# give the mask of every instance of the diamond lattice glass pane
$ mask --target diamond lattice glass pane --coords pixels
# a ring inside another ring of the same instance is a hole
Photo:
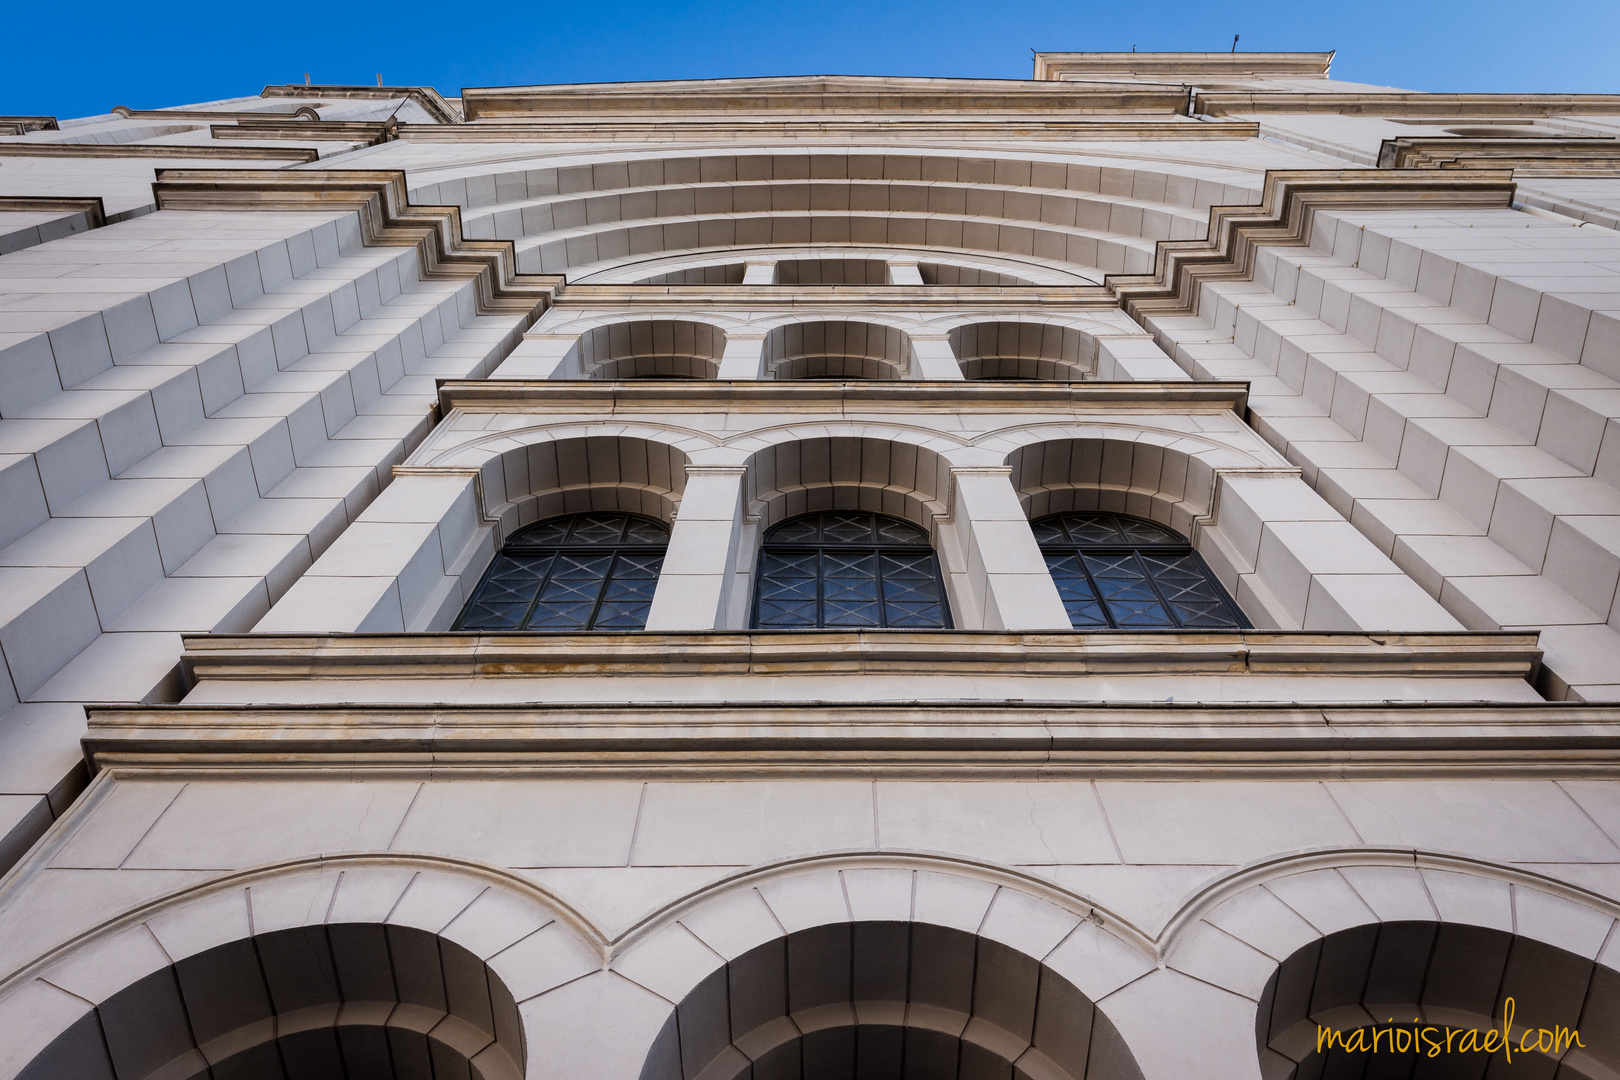
[[[596,629],[637,630],[644,628],[657,582],[662,560],[662,554],[623,554],[617,559],[603,593],[601,605],[590,628]]]
[[[1084,556],[1085,564],[1115,625],[1122,627],[1166,627],[1175,625],[1153,591],[1145,573],[1134,553],[1117,554]]]
[[[1102,545],[1121,544],[1124,539],[1112,514],[1072,514],[1063,516],[1062,522],[1073,542],[1083,545]]]
[[[757,622],[762,627],[814,627],[817,623],[817,593],[819,557],[816,553],[790,554],[766,552],[761,560],[761,578],[758,588]]]
[[[504,603],[475,600],[464,613],[460,625],[462,629],[483,630],[515,630],[520,628],[529,605],[527,599],[517,603]]]
[[[873,542],[874,526],[874,516],[866,513],[846,513],[830,512],[822,515],[823,543],[858,543],[869,544]]]
[[[822,553],[823,625],[830,627],[881,626],[878,596],[876,557],[873,553],[844,553],[828,550]]]
[[[1143,553],[1143,561],[1179,621],[1187,628],[1232,628],[1238,625],[1220,591],[1196,557],[1191,554],[1156,556]]]
[[[1129,543],[1143,545],[1176,544],[1185,544],[1186,540],[1178,534],[1158,524],[1135,518],[1119,517],[1116,522]]]
[[[529,623],[530,627],[538,629],[586,629],[613,560],[612,554],[580,555],[563,552],[558,555],[551,575],[537,602]]]
[[[627,516],[620,514],[583,514],[575,517],[570,542],[576,544],[596,545],[607,544],[615,544],[619,542],[627,524]]]
[[[569,517],[540,523],[521,531],[508,542],[512,545],[526,547],[561,545],[566,538],[571,521]]]
[[[767,543],[780,544],[813,543],[819,540],[819,516],[810,516],[783,523],[771,531],[767,538]]]
[[[1078,555],[1071,553],[1055,554],[1047,553],[1045,559],[1051,575],[1070,618],[1072,627],[1078,629],[1105,627],[1110,625],[1108,617],[1080,563]]]
[[[1060,545],[1068,542],[1068,536],[1062,525],[1061,520],[1057,518],[1048,518],[1032,523],[1032,530],[1037,541],[1040,545],[1056,544]]]
[[[625,543],[653,545],[668,545],[669,528],[662,523],[631,516],[625,538]]]
[[[882,544],[927,545],[928,537],[922,530],[908,523],[889,518],[877,517],[877,541]]]
[[[932,554],[900,555],[885,553],[880,558],[884,605],[884,625],[891,627],[941,628],[945,625],[943,608]]]

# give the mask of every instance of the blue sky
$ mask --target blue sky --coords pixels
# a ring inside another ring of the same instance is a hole
[[[303,81],[372,83],[379,71],[390,84],[426,84],[452,95],[464,86],[819,73],[1029,78],[1031,48],[1047,51],[1116,50],[1226,50],[1240,33],[1239,50],[1337,50],[1335,77],[1425,90],[1620,92],[1620,0],[1552,0],[1530,5],[1492,0],[1367,0],[1363,2],[1120,0],[825,0],[819,3],[745,0],[510,3],[246,3],[116,4],[92,0],[66,8],[19,2],[8,17],[9,54],[0,69],[0,113],[75,116],[104,112],[113,106],[156,107],[255,93],[265,84]]]

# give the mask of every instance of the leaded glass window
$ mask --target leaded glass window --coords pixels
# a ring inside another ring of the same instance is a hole
[[[1209,629],[1246,628],[1249,623],[1183,536],[1161,525],[1143,519],[1106,512],[1058,514],[1035,521],[1031,527],[1075,629]]]
[[[777,525],[766,534],[762,547],[755,601],[754,625],[759,628],[892,628],[939,629],[951,627],[936,557],[923,530],[897,519],[864,512],[831,511],[800,516]]]
[[[517,532],[504,544],[456,623],[458,630],[641,630],[645,624],[669,537],[667,525],[651,519],[624,513],[584,513],[542,521]]]

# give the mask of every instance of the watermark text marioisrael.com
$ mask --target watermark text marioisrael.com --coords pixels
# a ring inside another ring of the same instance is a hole
[[[1367,1028],[1361,1028],[1349,1033],[1318,1024],[1316,1045],[1318,1053],[1333,1048],[1351,1052],[1387,1052],[1435,1057],[1443,1053],[1483,1052],[1488,1053],[1504,1052],[1510,1062],[1513,1052],[1559,1055],[1571,1047],[1586,1047],[1577,1030],[1561,1026],[1524,1030],[1515,1044],[1510,1035],[1515,1007],[1514,999],[1508,996],[1505,1000],[1501,1027],[1482,1032],[1472,1028],[1392,1026]]]

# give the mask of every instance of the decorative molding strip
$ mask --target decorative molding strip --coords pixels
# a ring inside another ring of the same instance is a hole
[[[387,100],[405,98],[413,101],[443,124],[462,123],[461,113],[432,87],[397,87],[354,85],[307,85],[287,84],[266,86],[260,93],[263,98],[278,97],[356,100]]]
[[[1313,215],[1320,210],[1382,211],[1386,210],[1511,208],[1515,186],[1508,171],[1480,169],[1456,170],[1308,170],[1267,172],[1259,206],[1212,206],[1206,240],[1159,241],[1153,275],[1109,275],[1104,282],[1130,316],[1145,324],[1152,317],[1198,313],[1200,285],[1207,281],[1251,281],[1260,246],[1308,246]]]
[[[112,114],[125,118],[156,119],[178,119],[216,121],[263,119],[282,120],[296,118],[317,121],[321,119],[317,110],[310,106],[302,106],[290,113],[273,113],[261,111],[229,111],[198,109],[137,109],[120,105],[111,110]]]
[[[548,117],[529,121],[481,121],[458,126],[402,125],[399,136],[418,143],[599,141],[672,142],[773,138],[838,143],[853,139],[888,142],[910,138],[1065,141],[1192,141],[1239,140],[1259,137],[1259,123],[1250,121],[1190,122],[1175,117],[1136,121],[1053,119],[1013,114],[979,119],[937,119],[841,116],[835,119],[819,117],[766,119],[758,121],[703,118],[605,119],[587,115],[573,118]]]
[[[0,197],[0,212],[44,213],[57,212],[64,214],[79,213],[85,216],[87,229],[102,228],[107,222],[103,201],[101,197],[68,197],[4,195]]]
[[[118,144],[84,143],[57,143],[34,141],[0,142],[0,156],[15,157],[110,158],[154,158],[175,161],[215,159],[230,160],[263,160],[305,163],[319,160],[316,149],[239,146],[222,146],[211,144],[122,143]]]
[[[512,241],[464,239],[458,206],[410,206],[404,172],[375,170],[215,170],[161,169],[153,186],[158,209],[178,210],[293,211],[309,212],[342,211],[358,212],[366,246],[416,247],[423,276],[430,279],[476,280],[478,313],[523,315],[531,322],[549,303],[564,279],[559,276],[518,273]]]
[[[1402,137],[1382,142],[1377,165],[1382,169],[1510,169],[1514,177],[1613,176],[1620,172],[1620,139],[1606,137],[1514,138]]]
[[[286,119],[242,118],[233,123],[209,125],[212,138],[231,140],[254,139],[272,140],[289,139],[309,142],[326,141],[356,142],[368,147],[396,139],[400,126],[397,121],[332,121],[316,119]],[[429,125],[420,125],[426,130],[433,130]]]
[[[463,89],[462,106],[467,122],[524,118],[648,118],[697,113],[746,114],[756,118],[774,114],[795,113],[810,117],[898,114],[914,119],[931,114],[979,113],[1027,119],[1060,112],[1074,115],[1127,113],[1169,115],[1185,114],[1189,98],[1183,89],[1139,84],[1083,85],[1006,80],[852,76],[793,76],[789,77],[480,88]],[[291,88],[312,96],[327,88]]]
[[[1335,675],[1432,675],[1526,679],[1535,672],[1541,654],[1535,633],[1499,632],[1390,633],[1294,631],[1144,632],[712,631],[708,632],[603,634],[251,635],[185,636],[182,664],[188,678],[199,681],[369,677],[450,678],[500,674],[536,678],[612,671],[614,675],[829,674],[957,674],[1068,677],[1102,674]]]
[[[708,412],[740,405],[775,410],[841,413],[845,409],[915,412],[920,409],[942,408],[952,411],[1005,411],[1023,409],[1043,413],[1079,411],[1208,413],[1232,411],[1242,415],[1248,400],[1248,383],[1237,381],[1173,381],[975,384],[972,397],[962,397],[960,382],[949,381],[746,380],[727,382],[680,380],[548,380],[526,381],[486,380],[444,381],[439,389],[439,406],[444,416],[452,409],[480,412],[585,412],[621,416],[627,411],[695,408]]]
[[[794,308],[822,306],[872,308],[960,308],[965,304],[1025,308],[1114,308],[1118,304],[1112,291],[1104,285],[972,286],[948,285],[754,285],[728,284],[663,285],[605,283],[568,285],[556,296],[559,307],[617,309],[631,306],[679,304],[684,307],[754,308],[779,311],[789,295]]]
[[[1495,94],[1473,93],[1253,91],[1194,91],[1192,113],[1218,117],[1259,114],[1330,114],[1399,117],[1441,117],[1459,119],[1491,117],[1545,117],[1561,115],[1620,115],[1620,94]]]
[[[59,130],[57,118],[53,116],[36,116],[0,115],[0,135],[11,135],[18,136],[36,131]]]
[[[1227,82],[1235,79],[1286,78],[1328,78],[1334,51],[1322,52],[1231,52],[1157,52],[1135,53],[1107,52],[1047,52],[1035,54],[1033,78],[1038,81],[1063,81],[1075,78],[1097,79],[1106,78],[1158,79],[1165,82],[1194,85],[1205,80]]]

